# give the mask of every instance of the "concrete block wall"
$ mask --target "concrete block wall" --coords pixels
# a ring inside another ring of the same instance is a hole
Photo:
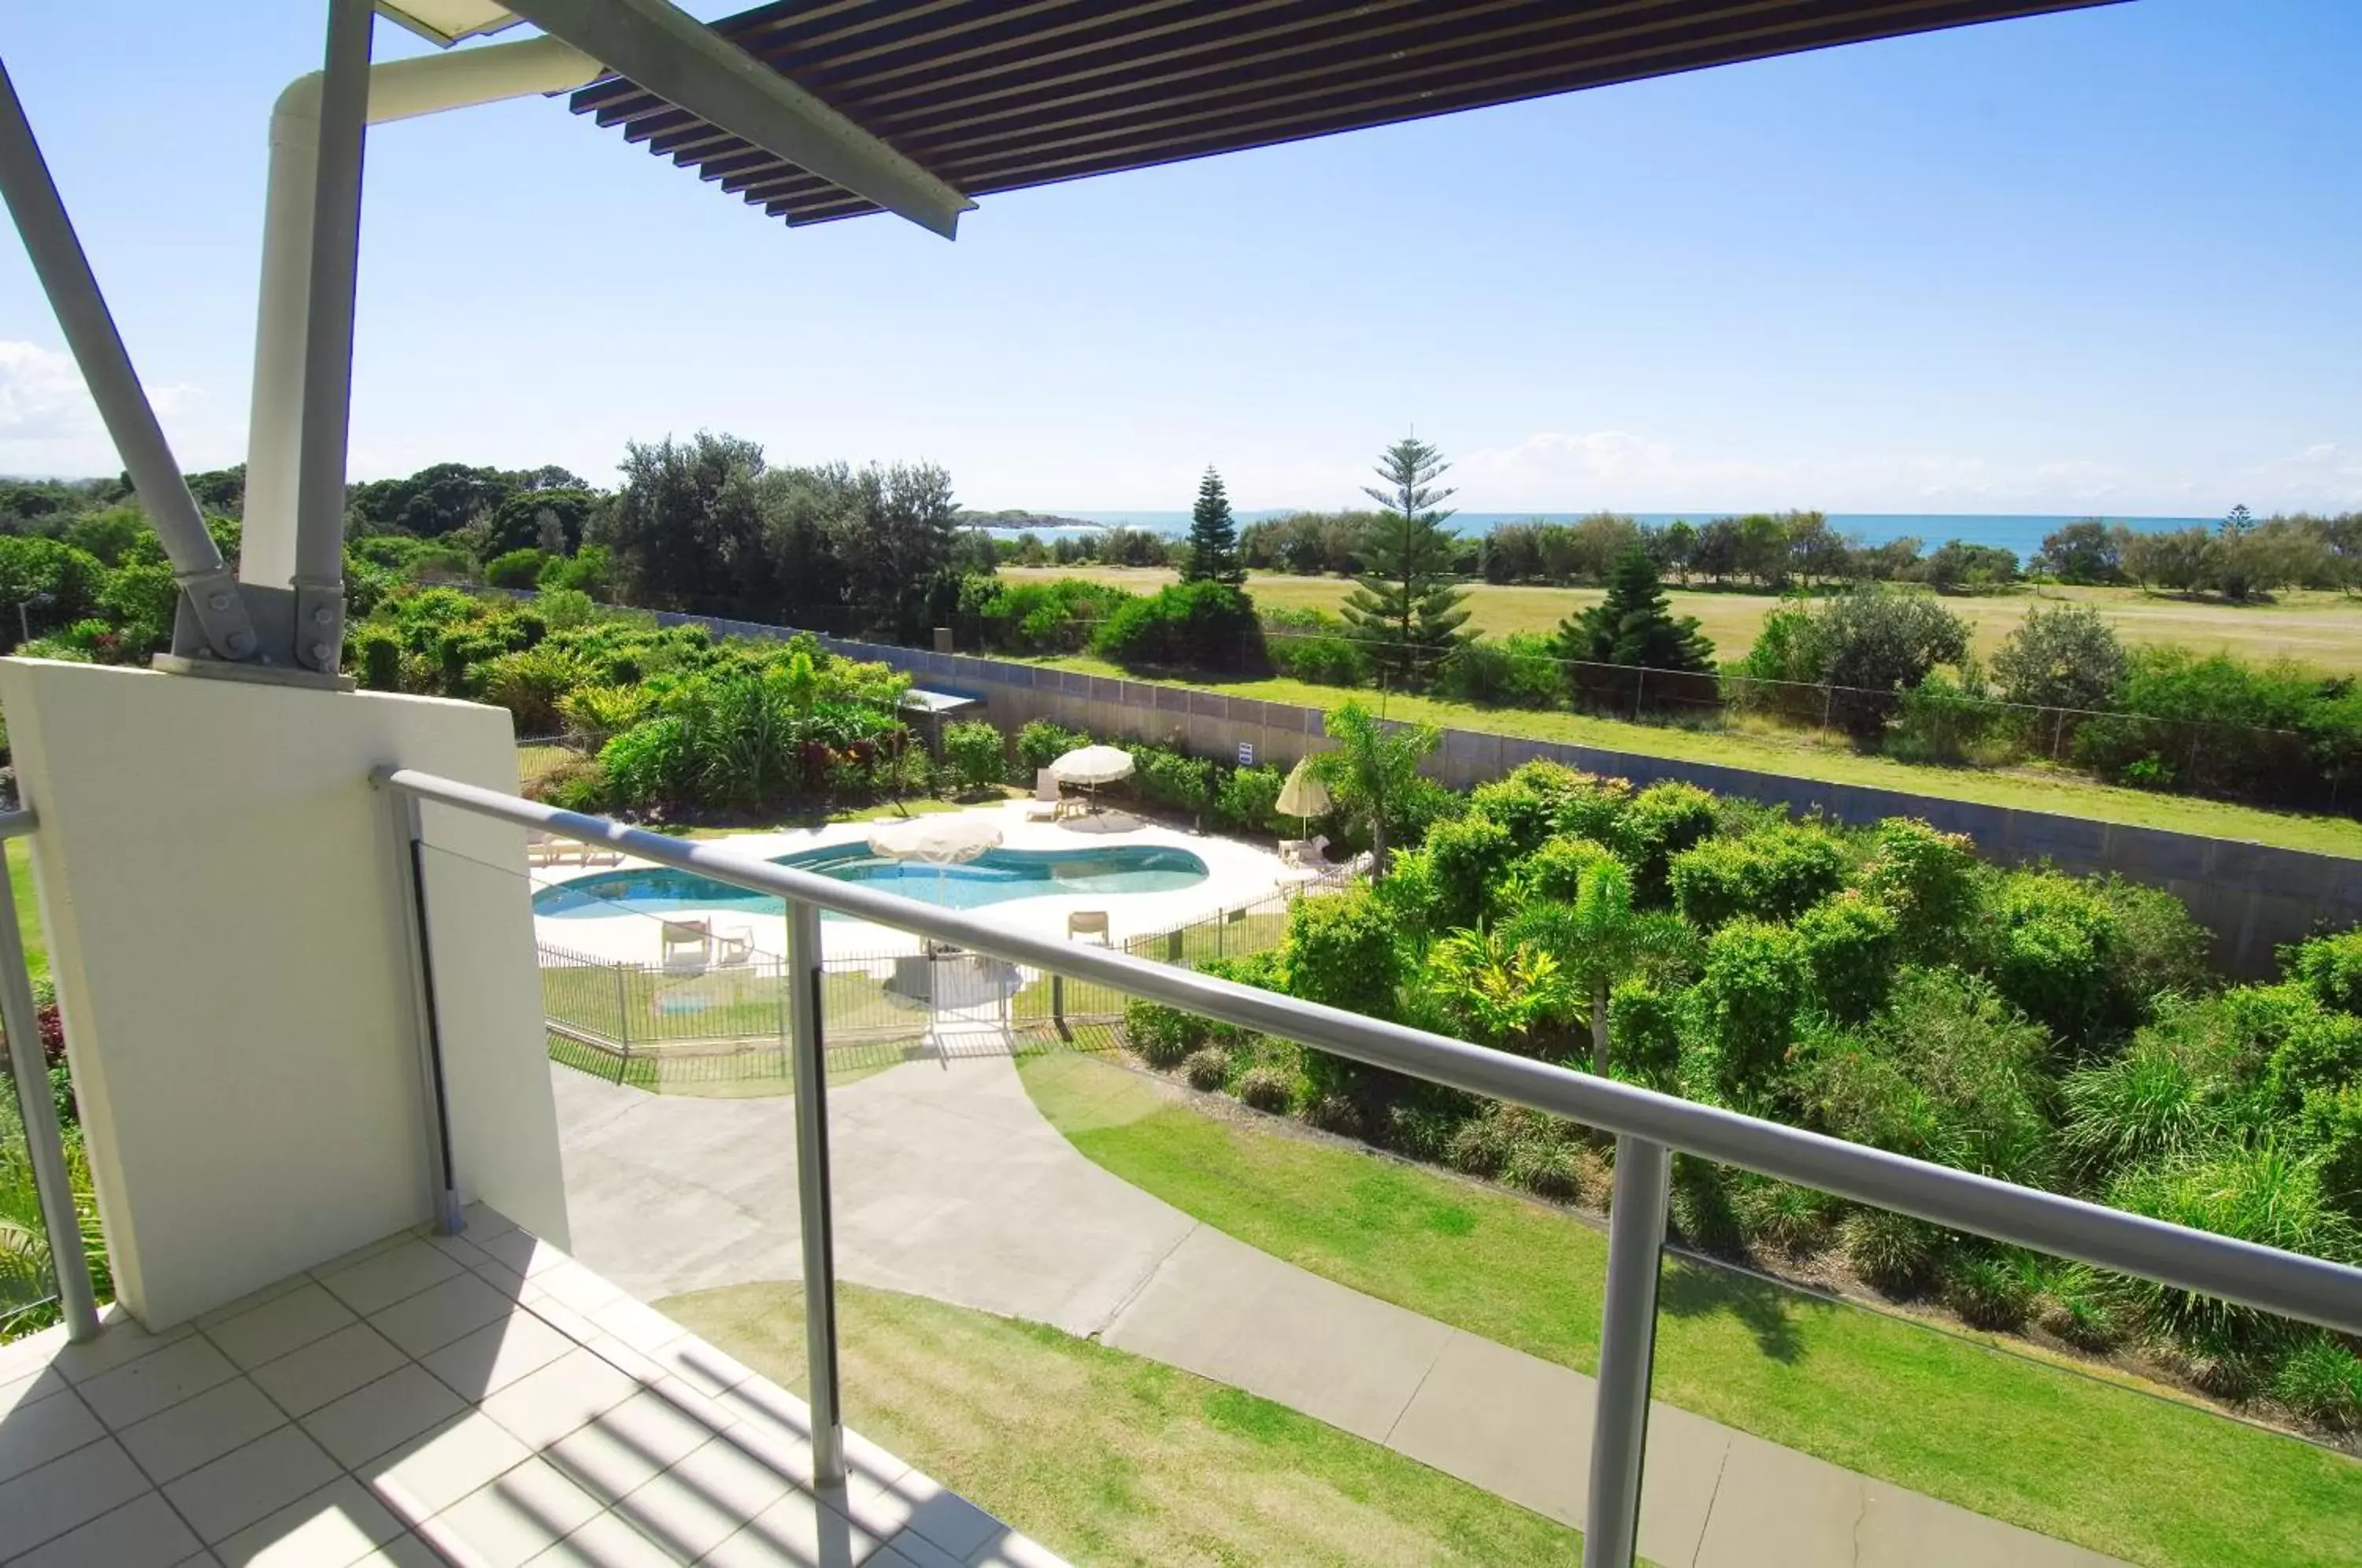
[[[1749,769],[1507,735],[1447,729],[1429,771],[1451,787],[1468,789],[1538,757],[1632,780],[1637,786],[1674,779],[1861,826],[1887,817],[1914,817],[1972,838],[1986,856],[2013,864],[2047,860],[2065,871],[2114,874],[2170,891],[2215,935],[2215,960],[2227,973],[2246,977],[2272,973],[2279,945],[2362,921],[2362,860],[1874,787],[1831,783]],[[845,657],[889,664],[924,685],[985,698],[993,721],[1010,729],[1039,717],[1099,735],[1182,745],[1196,755],[1234,758],[1241,742],[1253,742],[1256,762],[1284,767],[1327,745],[1319,709],[988,659],[822,636],[820,644]],[[782,628],[669,613],[667,624],[701,623],[721,635],[781,636]]]

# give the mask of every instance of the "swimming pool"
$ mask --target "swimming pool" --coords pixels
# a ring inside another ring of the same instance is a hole
[[[1099,896],[1177,890],[1202,883],[1209,874],[1206,863],[1190,851],[1165,846],[1124,845],[1051,850],[990,849],[970,863],[941,868],[885,859],[857,842],[778,856],[772,862],[954,909],[967,910],[1021,899],[1059,896]],[[535,914],[559,919],[625,913],[660,915],[695,909],[783,914],[782,900],[677,868],[647,867],[584,876],[535,893]]]

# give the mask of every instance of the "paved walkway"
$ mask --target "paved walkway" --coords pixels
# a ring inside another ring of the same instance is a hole
[[[1045,1323],[1267,1397],[1573,1525],[1583,1520],[1594,1381],[1311,1275],[1207,1227],[1089,1163],[1040,1117],[1007,1059],[988,1056],[905,1066],[833,1091],[830,1123],[841,1276]],[[576,1254],[641,1297],[800,1275],[790,1101],[648,1097],[555,1068]],[[1639,1545],[1643,1555],[1671,1568],[2101,1568],[2114,1560],[1904,1490],[1659,1403],[1652,1410]]]

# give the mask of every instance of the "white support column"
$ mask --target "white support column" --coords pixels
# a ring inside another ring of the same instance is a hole
[[[294,81],[281,94],[272,113],[250,417],[240,580],[252,585],[284,588],[296,574],[296,516],[323,73],[315,72]],[[370,69],[367,119],[374,125],[583,85],[602,74],[600,62],[558,39],[543,38],[384,63]]]

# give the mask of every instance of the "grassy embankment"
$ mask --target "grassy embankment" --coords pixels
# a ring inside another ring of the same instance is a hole
[[[1664,1401],[1829,1461],[2129,1561],[2171,1568],[2279,1568],[2362,1562],[2362,1463],[2221,1417],[2124,1378],[2047,1364],[1983,1342],[1794,1291],[1729,1271],[1676,1260],[1668,1264],[1661,1306],[1655,1392]],[[1033,1100],[1081,1153],[1125,1180],[1236,1238],[1316,1274],[1505,1345],[1586,1372],[1595,1370],[1606,1244],[1599,1231],[1548,1206],[1385,1158],[1199,1111],[1129,1070],[1088,1055],[1048,1053],[1021,1065]]]
[[[1113,1564],[1232,1563],[1504,1565],[1576,1561],[1580,1534],[1384,1448],[1244,1392],[1043,1327],[898,1293],[839,1285],[841,1382],[850,1425],[1000,1518],[1077,1562]],[[800,1286],[761,1284],[700,1292],[658,1303],[675,1320],[784,1386],[803,1392],[805,1369]]]

